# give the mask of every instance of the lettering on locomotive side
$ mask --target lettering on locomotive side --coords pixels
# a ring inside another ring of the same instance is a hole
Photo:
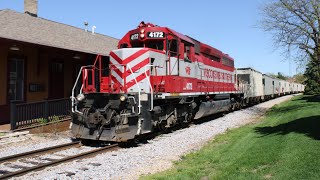
[[[224,77],[223,73],[219,72],[220,78],[219,79],[223,80]]]
[[[231,83],[232,81],[232,76],[231,74],[215,71],[211,69],[207,68],[206,67],[203,71],[203,77],[209,78],[208,79],[208,80],[217,81],[222,81]]]
[[[217,81],[218,79],[218,72],[214,71],[214,80]]]

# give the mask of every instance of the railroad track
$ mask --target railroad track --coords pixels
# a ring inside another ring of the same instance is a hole
[[[112,144],[114,145],[110,145],[102,147],[92,150],[84,152],[79,154],[73,155],[59,159],[52,159],[48,160],[48,159],[45,160],[50,162],[42,163],[35,163],[38,164],[30,167],[24,166],[18,166],[19,170],[11,172],[12,171],[4,171],[0,172],[0,179],[7,179],[13,177],[20,176],[27,173],[38,170],[48,167],[56,165],[70,161],[78,159],[90,157],[98,154],[103,152],[115,150],[118,148],[118,144]],[[0,164],[2,164],[20,160],[31,157],[36,157],[40,155],[49,154],[49,153],[58,152],[63,150],[81,146],[80,142],[78,141],[74,142],[56,146],[41,149],[28,152],[0,158]],[[25,163],[28,164],[28,162]]]

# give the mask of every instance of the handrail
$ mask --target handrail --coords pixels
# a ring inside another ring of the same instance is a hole
[[[142,113],[141,112],[141,98],[140,100],[141,92],[140,85],[139,85],[133,72],[130,65],[128,64],[126,65],[129,67],[130,71],[134,78],[135,82],[138,87],[139,91],[138,90],[139,94],[139,98],[138,103],[139,101],[138,108],[138,114]],[[125,69],[124,69],[125,71],[127,70]]]
[[[74,95],[74,92],[80,77],[82,73],[82,70],[85,68],[92,67],[92,65],[87,65],[89,66],[83,66],[81,67],[75,82],[73,87],[72,89],[72,93],[70,99],[71,97],[71,104],[72,102],[71,107],[72,113],[76,113],[75,112],[80,114],[84,114],[83,113],[77,110],[77,106],[75,102],[75,98],[76,99]],[[81,94],[83,87],[83,83],[82,86],[80,90],[79,94]]]
[[[144,72],[148,81],[150,89],[151,100],[150,111],[154,110],[153,109],[153,89],[149,78],[147,74],[147,68],[146,67],[153,67],[154,66],[155,68],[158,67],[154,65],[146,65],[145,67],[145,72]]]

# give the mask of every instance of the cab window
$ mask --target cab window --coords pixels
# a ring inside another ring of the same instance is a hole
[[[190,57],[191,58],[190,46],[185,44],[184,47],[184,60],[187,61],[191,61]]]
[[[169,48],[170,56],[177,56],[178,52],[177,54],[178,48],[177,40],[173,39],[171,40],[169,40]]]
[[[164,45],[162,40],[160,41],[150,41],[145,43],[145,47],[154,49],[159,50],[163,50],[164,49]]]
[[[132,42],[131,44],[132,48],[135,48],[144,47],[144,46],[143,42],[137,41],[136,42]]]

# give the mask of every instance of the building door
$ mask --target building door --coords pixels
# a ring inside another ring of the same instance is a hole
[[[25,81],[26,77],[25,76],[26,72],[25,67],[25,58],[21,57],[9,57],[7,63],[8,61],[8,64],[7,69],[8,67],[7,76],[7,103],[4,105],[0,105],[0,125],[5,124],[10,122],[10,103],[12,102],[16,103],[20,103],[25,101]]]
[[[21,102],[25,101],[25,64],[24,59],[18,58],[10,58],[8,62],[9,69],[8,72],[8,98],[9,102]]]
[[[49,99],[57,99],[64,98],[64,66],[63,62],[55,61],[51,61],[50,65],[49,66]]]

